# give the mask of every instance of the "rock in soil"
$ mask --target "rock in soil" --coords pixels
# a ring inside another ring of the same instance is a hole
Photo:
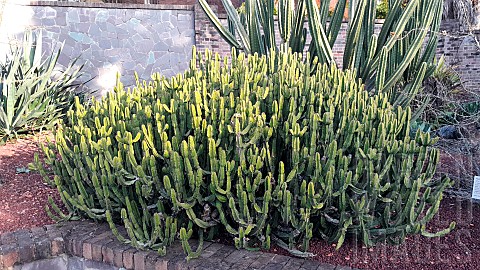
[[[445,139],[458,139],[462,138],[462,134],[461,133],[457,127],[452,125],[447,125],[449,126],[444,126],[440,128],[437,132],[438,136]]]

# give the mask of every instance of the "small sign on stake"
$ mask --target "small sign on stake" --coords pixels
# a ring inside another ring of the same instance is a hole
[[[475,176],[474,179],[472,195],[472,199],[475,199],[480,200],[480,176]]]

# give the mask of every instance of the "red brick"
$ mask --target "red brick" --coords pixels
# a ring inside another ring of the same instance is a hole
[[[103,239],[91,244],[92,245],[92,260],[100,262],[104,261],[103,260],[102,247],[107,244],[113,241],[113,239]],[[113,235],[112,236],[113,238]]]
[[[57,256],[63,254],[65,251],[65,243],[63,238],[59,237],[55,238],[54,238],[51,243],[51,252],[52,256]]]
[[[85,259],[92,260],[93,258],[93,249],[92,244],[93,244],[101,240],[111,237],[111,232],[109,231],[105,231],[101,233],[96,235],[95,236],[95,237],[87,239],[82,243],[83,256]],[[96,231],[96,233],[99,233],[99,231]]]
[[[19,262],[20,263],[26,263],[34,261],[35,252],[34,251],[34,245],[33,243],[30,245],[25,245],[19,246],[18,250]]]
[[[111,237],[114,237],[110,231],[109,230],[105,230],[105,228],[99,228],[99,230],[95,233],[101,233],[95,236],[96,237],[86,239],[82,244],[83,255],[86,259],[98,261],[102,261],[103,257],[102,253],[101,252],[102,245],[112,241]]]
[[[93,238],[93,236],[92,234],[88,234],[86,235],[80,236],[76,236],[72,237],[72,248],[70,251],[72,254],[78,257],[82,257],[83,253],[83,245],[86,240]]]
[[[3,269],[14,266],[19,260],[20,258],[18,251],[18,248],[15,246],[6,247],[8,246],[2,246],[0,252],[0,268]]]
[[[116,245],[114,244],[116,243],[112,242],[108,244],[107,244],[102,247],[102,251],[103,261],[104,262],[108,264],[113,265],[114,261],[114,251],[112,246]]]
[[[88,242],[84,242],[83,245],[83,258],[84,258],[88,260],[92,260],[92,244]]]
[[[94,227],[87,227],[83,225],[85,224],[75,224],[71,229],[65,228],[64,229],[69,232],[68,236],[64,237],[65,244],[65,248],[68,253],[73,255],[76,256],[82,256],[83,248],[83,243],[82,243],[84,238],[91,238],[92,230],[94,230]]]
[[[146,258],[149,252],[145,251],[139,251],[134,254],[134,266],[135,270],[146,270],[145,265]]]
[[[115,246],[113,249],[114,254],[113,263],[114,266],[119,268],[124,267],[123,264],[123,255],[124,251],[125,251],[131,248],[131,247],[126,244],[122,244]]]
[[[126,250],[122,253],[123,261],[123,267],[127,269],[134,269],[134,255],[137,251],[135,248],[131,248]]]
[[[155,268],[155,265],[158,258],[159,258],[159,254],[158,253],[153,251],[149,251],[145,259],[145,269],[152,270],[156,269]]]
[[[178,262],[186,258],[185,257],[185,256],[182,245],[180,243],[176,242],[172,246],[168,246],[166,251],[167,251],[166,255],[164,256],[159,256],[157,259],[156,267],[159,266],[165,267],[163,266],[166,264],[167,269],[178,269],[177,261]]]
[[[45,259],[50,257],[51,255],[51,243],[49,239],[45,238],[46,239],[38,239],[35,243],[35,260]]]
[[[155,270],[167,270],[168,268],[168,262],[164,260],[157,260],[155,266]]]

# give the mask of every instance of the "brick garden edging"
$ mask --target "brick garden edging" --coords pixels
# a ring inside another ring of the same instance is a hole
[[[292,257],[260,252],[252,252],[244,250],[238,250],[233,247],[205,241],[201,257],[187,262],[179,241],[167,249],[167,255],[162,257],[151,251],[141,251],[119,242],[111,232],[107,224],[99,224],[89,221],[75,221],[35,228],[28,230],[21,230],[0,235],[0,269],[8,269],[14,266],[44,259],[52,258],[63,255],[74,256],[122,268],[139,270],[200,269],[275,269],[347,270],[353,270],[349,267],[337,266]]]

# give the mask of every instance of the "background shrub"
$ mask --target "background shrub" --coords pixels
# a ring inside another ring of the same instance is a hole
[[[190,249],[187,240],[193,236],[212,238],[223,232],[232,235],[238,248],[268,248],[272,239],[296,255],[306,256],[311,237],[319,237],[341,246],[347,235],[359,234],[367,245],[386,240],[393,243],[402,242],[407,234],[416,233],[433,236],[424,230],[437,211],[443,190],[452,184],[447,177],[435,182],[431,181],[438,159],[438,151],[430,147],[434,142],[427,133],[417,132],[415,138],[409,138],[410,109],[393,108],[385,94],[370,96],[352,72],[337,70],[334,66],[318,65],[315,73],[297,54],[272,52],[269,58],[235,53],[234,49],[231,64],[208,52],[203,56],[194,54],[190,69],[185,74],[167,79],[155,73],[151,82],[138,82],[136,88],[125,90],[119,82],[114,91],[100,101],[93,100],[91,106],[85,106],[78,102],[55,134],[55,143],[45,148],[46,164],[53,168],[55,183],[70,214],[59,213],[61,218],[68,218],[75,214],[109,222],[113,231],[120,239],[140,249],[152,248],[162,253],[178,234],[190,258],[199,254]],[[127,229],[127,239],[117,232],[116,226],[121,224]],[[447,233],[453,225],[435,236]]]
[[[388,13],[388,0],[383,0],[377,5],[376,10],[376,18],[379,19],[385,19]]]
[[[458,74],[454,71],[453,67],[445,63],[444,57],[441,57],[438,62],[436,70],[430,78],[424,82],[424,90],[416,98],[413,104],[414,106],[423,108],[417,120],[429,124],[433,129],[437,129],[445,125],[456,125],[468,128],[478,122],[480,118],[480,95],[465,88]]]

